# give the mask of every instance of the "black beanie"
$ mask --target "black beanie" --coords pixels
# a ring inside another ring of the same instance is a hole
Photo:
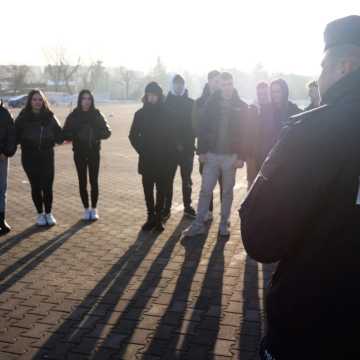
[[[344,45],[351,45],[360,46],[360,16],[356,15],[352,15],[346,17],[335,20],[331,22],[327,25],[324,33],[325,47],[325,51],[332,47]]]
[[[157,82],[150,82],[145,88],[145,94],[150,93],[160,96],[163,94],[162,88],[159,86]]]

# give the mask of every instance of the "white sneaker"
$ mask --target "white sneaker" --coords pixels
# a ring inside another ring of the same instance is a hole
[[[86,209],[85,209],[84,213],[83,220],[88,221],[92,220],[91,219],[91,212],[89,208],[88,208]]]
[[[47,225],[50,226],[52,226],[56,225],[56,220],[53,215],[54,214],[50,213],[45,215]]]
[[[99,216],[96,208],[92,208],[90,211],[90,220],[95,221],[99,219]]]
[[[36,221],[36,225],[39,226],[46,226],[47,224],[47,223],[46,219],[45,214],[41,213],[43,214],[39,214]]]
[[[211,222],[213,219],[213,212],[209,211],[208,212],[205,217],[204,220],[205,223]]]
[[[182,232],[182,235],[185,237],[193,237],[205,234],[206,233],[206,229],[205,226],[194,222],[189,227]]]
[[[226,222],[225,224],[223,223],[220,224],[219,231],[220,236],[224,236],[225,237],[230,236],[230,222]]]

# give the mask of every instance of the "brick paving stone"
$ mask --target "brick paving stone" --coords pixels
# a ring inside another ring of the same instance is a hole
[[[215,355],[224,356],[232,356],[232,354],[231,350],[235,342],[226,340],[218,339],[215,344],[214,349],[214,353]]]
[[[218,188],[215,195],[215,218],[206,239],[181,242],[180,233],[191,221],[182,218],[182,198],[180,176],[175,181],[173,211],[163,234],[141,234],[140,228],[145,218],[145,209],[140,177],[137,173],[137,155],[130,147],[127,137],[136,105],[103,105],[102,110],[109,118],[113,131],[112,137],[103,143],[100,177],[100,198],[99,203],[100,221],[89,224],[81,222],[82,210],[77,181],[70,144],[56,147],[56,173],[54,199],[54,212],[59,224],[51,229],[38,229],[33,224],[35,217],[28,183],[21,166],[20,151],[12,158],[8,197],[8,218],[13,227],[12,233],[0,238],[0,359],[54,359],[59,360],[99,358],[104,359],[218,359],[256,359],[257,348],[263,329],[263,290],[270,278],[273,267],[260,265],[248,259],[241,242],[237,210],[246,190],[245,169],[238,172],[232,216],[232,235],[227,242],[219,242],[217,237],[219,201]],[[194,205],[196,206],[200,183],[200,176],[195,165],[193,177],[194,185]],[[55,107],[58,117],[63,121],[68,109]]]

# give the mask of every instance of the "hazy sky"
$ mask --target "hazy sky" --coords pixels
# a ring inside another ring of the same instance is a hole
[[[360,14],[360,0],[326,1],[306,0],[290,1],[274,0],[270,1],[212,0],[105,0],[100,1],[84,0],[17,0],[13,1],[2,1],[0,9],[2,14],[1,29],[1,48],[0,63],[5,64],[9,63],[42,65],[46,63],[45,50],[60,47],[66,48],[69,55],[75,59],[80,56],[84,64],[97,60],[103,60],[105,65],[116,66],[122,65],[135,69],[148,71],[154,65],[159,55],[170,71],[179,71],[186,70],[205,73],[210,69],[220,67],[235,67],[245,70],[252,70],[256,63],[260,62],[269,70],[317,75],[323,47],[323,31],[326,23],[336,18],[352,14]]]

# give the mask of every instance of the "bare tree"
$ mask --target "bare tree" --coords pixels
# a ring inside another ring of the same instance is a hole
[[[11,65],[7,67],[8,75],[9,73],[8,80],[11,88],[14,94],[16,94],[25,90],[26,89],[27,79],[31,71],[30,67],[26,65]]]
[[[137,78],[136,72],[132,70],[130,70],[124,67],[120,67],[119,72],[120,78],[125,88],[125,97],[127,101],[130,97],[130,92],[131,86],[133,83]]]
[[[99,60],[84,69],[81,77],[82,79],[82,84],[83,88],[86,88],[92,90],[103,90],[106,86],[106,84],[109,78],[108,74],[104,66],[102,61]]]
[[[68,93],[72,94],[73,90],[71,84],[76,74],[80,70],[81,61],[79,57],[75,65],[71,65],[70,61],[66,56],[66,52],[64,48],[59,48],[54,50],[46,52],[46,56],[48,63],[45,69],[45,73],[54,84],[55,91],[59,91],[61,86],[65,88]]]

